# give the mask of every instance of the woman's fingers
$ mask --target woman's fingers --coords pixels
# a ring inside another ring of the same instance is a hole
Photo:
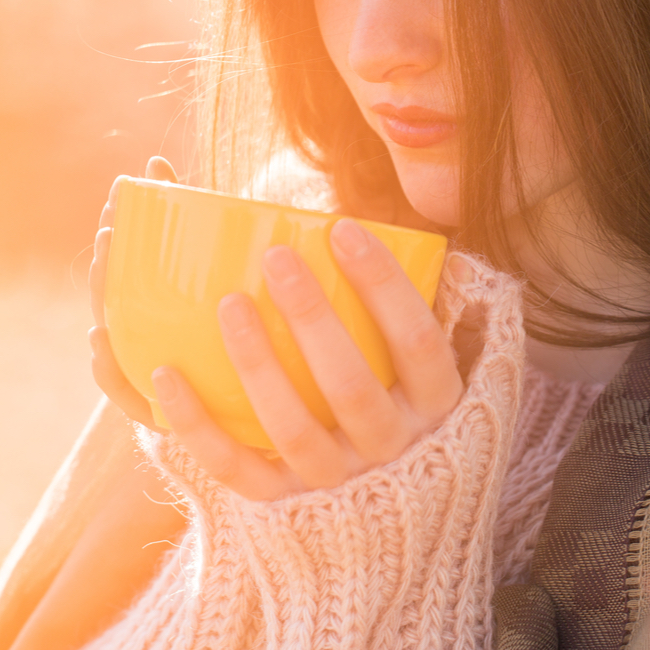
[[[89,330],[89,338],[92,350],[92,371],[96,382],[109,399],[120,407],[128,417],[155,431],[162,431],[154,422],[148,402],[130,383],[123,374],[114,357],[110,344],[106,327],[97,325]]]
[[[115,179],[109,193],[109,198],[102,211],[100,219],[99,229],[96,235],[94,257],[89,276],[89,281],[91,292],[91,308],[97,325],[104,325],[104,312],[103,308],[104,290],[111,236],[120,182],[124,176],[120,176]],[[158,180],[166,180],[172,182],[177,182],[177,176],[171,164],[165,159],[159,156],[153,156],[148,162],[145,174],[147,178]]]
[[[115,209],[115,205],[110,203],[110,199],[105,205],[100,216],[99,227],[101,229],[107,227],[112,227],[114,222]]]
[[[104,301],[105,285],[108,260],[108,256],[113,229],[109,227],[104,227],[97,232],[94,247],[94,256],[89,273],[89,283],[92,313],[96,324],[101,326],[105,326]]]
[[[120,184],[123,176],[116,178],[110,190],[108,200],[102,211],[98,232],[95,241],[94,256],[89,273],[89,281],[91,308],[97,327],[90,329],[89,336],[93,353],[92,368],[97,383],[112,401],[121,407],[128,416],[152,429],[157,430],[147,400],[137,392],[124,376],[116,362],[109,343],[106,327],[104,308],[105,286],[112,233]],[[149,160],[146,172],[148,178],[176,182],[177,178],[172,166],[163,158],[156,156]]]
[[[416,413],[433,423],[444,416],[455,406],[463,391],[463,384],[457,369],[453,352],[435,317],[388,249],[374,236],[350,219],[342,219],[335,224],[331,233],[332,249],[338,263],[379,326],[388,344],[401,387],[409,404]]]
[[[177,183],[178,181],[177,175],[171,164],[164,158],[160,156],[155,156],[150,158],[146,167],[145,178],[166,181]]]
[[[349,469],[345,464],[341,447],[305,406],[276,357],[262,323],[250,298],[243,294],[231,294],[223,299],[219,306],[219,319],[224,340],[228,353],[254,409],[264,429],[289,467],[302,479],[306,487],[312,488],[338,486],[347,477]]]
[[[264,270],[267,286],[274,302],[284,317],[323,394],[327,400],[339,424],[352,444],[362,456],[372,462],[382,462],[388,457],[395,458],[395,449],[403,450],[406,434],[400,427],[399,413],[391,397],[369,368],[365,359],[334,312],[317,281],[299,256],[286,246],[278,246],[268,250],[264,259]]]
[[[92,314],[96,324],[101,326],[105,325],[104,308],[104,293],[109,251],[115,214],[115,209],[121,176],[116,178],[109,193],[109,198],[102,211],[99,224],[99,229],[96,235],[94,250],[94,256],[89,273],[89,283]]]
[[[118,176],[114,181],[109,192],[109,198],[103,209],[100,217],[99,228],[112,227],[114,222],[115,210],[119,189],[120,182],[124,176]]]
[[[174,432],[192,455],[211,476],[246,498],[255,500],[276,498],[291,489],[291,484],[286,474],[276,465],[265,459],[252,449],[238,443],[216,425],[206,411],[196,394],[181,374],[171,368],[161,367],[154,371],[152,378],[160,405]]]
[[[171,164],[165,159],[159,156],[155,156],[150,158],[146,166],[145,177],[149,179],[168,181],[176,183],[179,182],[177,176]],[[102,211],[100,218],[99,228],[112,227],[114,222],[115,210],[120,182],[124,176],[118,176],[114,181],[109,192],[109,198]]]

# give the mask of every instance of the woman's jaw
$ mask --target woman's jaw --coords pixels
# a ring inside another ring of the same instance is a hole
[[[409,202],[415,211],[433,224],[446,227],[458,227],[460,222],[459,209],[459,167],[455,164],[442,164],[436,161],[432,162],[420,160],[413,160],[408,155],[404,155],[393,146],[388,146],[400,184]]]

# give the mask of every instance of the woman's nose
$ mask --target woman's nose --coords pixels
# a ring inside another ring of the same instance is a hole
[[[443,41],[445,30],[442,13],[442,1],[436,0],[357,0],[355,18],[348,51],[348,63],[352,70],[367,82],[378,82],[407,83],[415,80],[424,73],[438,66],[443,58],[445,50]]]

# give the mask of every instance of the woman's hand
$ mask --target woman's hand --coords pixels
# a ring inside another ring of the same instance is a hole
[[[152,377],[161,406],[176,435],[209,474],[245,497],[253,500],[273,499],[291,492],[338,485],[373,466],[393,461],[420,435],[435,430],[458,402],[464,390],[452,350],[435,317],[385,246],[351,219],[342,219],[332,227],[331,245],[338,264],[378,324],[388,344],[399,381],[387,391],[379,382],[333,311],[316,279],[299,256],[286,246],[276,246],[265,252],[264,275],[271,297],[285,319],[340,427],[328,432],[306,408],[276,358],[260,318],[249,296],[234,293],[221,300],[218,315],[227,351],[261,423],[281,457],[271,461],[258,452],[235,441],[215,424],[190,386],[176,370],[166,367],[157,368]],[[129,404],[136,407],[136,396],[129,396]]]
[[[119,177],[112,186],[108,200],[103,209],[95,242],[93,261],[90,268],[89,279],[91,306],[96,326],[89,331],[89,337],[92,350],[92,370],[96,382],[113,403],[119,406],[127,416],[153,430],[160,431],[154,422],[148,402],[130,383],[123,374],[115,359],[110,346],[104,315],[104,292],[108,260],[119,182]],[[146,170],[146,178],[177,182],[177,176],[169,163],[161,157],[154,157],[149,160]]]

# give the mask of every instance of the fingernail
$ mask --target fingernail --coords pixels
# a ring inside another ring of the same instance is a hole
[[[90,344],[93,351],[104,352],[110,349],[108,339],[104,332],[106,331],[104,327],[96,325],[87,330]]]
[[[175,183],[179,182],[177,175],[171,163],[161,156],[154,156],[149,161],[147,167],[147,173],[149,178]]]
[[[123,175],[117,177],[113,183],[110,190],[109,195],[108,203],[110,207],[115,207],[117,203],[117,199],[121,182],[121,180],[126,177]]]
[[[347,255],[353,257],[359,256],[366,252],[369,245],[369,241],[365,230],[353,221],[349,219],[343,219],[334,224],[332,231],[332,240],[339,249]]]
[[[240,333],[251,327],[252,319],[252,311],[247,299],[242,296],[236,295],[231,295],[223,298],[220,303],[219,308],[219,312],[224,325],[233,333]]]
[[[268,273],[275,282],[282,283],[287,283],[299,277],[301,270],[300,264],[294,252],[286,246],[278,246],[268,250],[265,254],[264,259],[265,267]]]
[[[169,402],[173,400],[177,393],[177,387],[176,382],[172,375],[164,368],[157,368],[152,374],[152,380],[158,399],[164,402]]]
[[[455,281],[461,284],[466,284],[472,282],[474,278],[474,274],[470,264],[463,259],[458,254],[451,256],[448,263],[448,267]]]
[[[99,229],[108,226],[112,225],[114,214],[115,209],[108,201],[104,206],[101,213],[99,223]]]
[[[149,159],[146,165],[145,172],[145,177],[147,178],[154,179],[156,175],[155,173],[158,162],[158,157],[153,156]]]
[[[96,236],[94,248],[94,257],[99,258],[104,251],[106,243],[105,240],[105,236],[99,231]]]

